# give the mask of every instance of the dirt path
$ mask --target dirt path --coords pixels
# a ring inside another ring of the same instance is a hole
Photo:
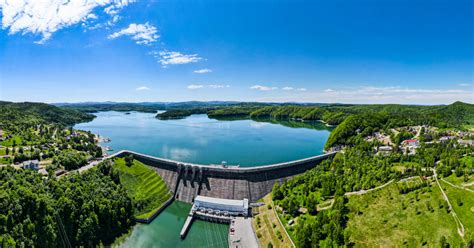
[[[295,248],[296,246],[291,238],[291,237],[288,233],[285,227],[280,219],[280,218],[277,212],[273,201],[271,201],[272,208],[276,217],[280,224],[282,226],[285,233],[287,237],[291,243],[292,247]]]
[[[469,182],[471,183],[463,183],[462,185],[465,187],[474,186],[474,182]]]
[[[463,239],[465,230],[462,223],[455,212],[451,204],[447,195],[444,191],[438,180],[436,171],[437,170],[433,169],[434,175],[434,177],[439,188],[446,202],[448,203],[449,209],[456,223],[458,233]]]
[[[332,208],[332,207],[334,204],[334,199],[330,199],[329,202],[330,200],[330,204],[327,206],[323,207],[319,207],[319,205],[317,206],[317,210],[318,212],[324,210],[326,210]]]
[[[351,192],[347,192],[344,194],[345,196],[358,195],[362,195],[370,192],[376,190],[381,189],[389,185],[393,182],[394,182],[394,179],[391,180],[385,184],[377,187],[366,190],[363,190]]]
[[[447,181],[442,178],[441,180],[451,186],[456,188],[468,191],[474,193],[474,190],[472,190],[468,188],[463,187],[456,185],[453,184]]]

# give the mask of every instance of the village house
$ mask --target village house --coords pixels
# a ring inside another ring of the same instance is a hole
[[[474,146],[474,140],[458,140],[458,143],[465,146],[470,145],[470,146]]]
[[[22,168],[25,169],[29,169],[38,171],[39,169],[39,161],[37,160],[27,160],[29,161],[24,161],[22,164]]]
[[[393,153],[393,147],[391,146],[379,146],[381,147],[376,147],[375,150],[376,150],[378,155],[387,155],[391,153],[392,151]]]
[[[402,142],[400,147],[404,154],[413,155],[416,153],[416,149],[420,147],[420,144],[418,140],[414,139],[409,139],[411,140],[405,140]]]
[[[474,136],[474,134],[473,134],[469,132],[464,132],[460,131],[458,134],[459,137],[462,138],[468,137],[470,136]]]
[[[379,148],[378,146],[378,151],[381,152],[392,152],[393,150],[394,149],[390,146],[380,146]]]
[[[443,143],[449,141],[449,140],[453,140],[457,138],[456,136],[444,136],[439,139],[441,143],[442,141]]]
[[[419,141],[415,139],[409,139],[411,140],[406,140],[402,141],[402,145],[403,147],[418,148],[420,145]]]

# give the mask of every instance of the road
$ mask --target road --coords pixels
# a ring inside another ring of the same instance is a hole
[[[238,217],[234,219],[234,223],[231,223],[230,228],[234,228],[234,232],[229,232],[229,247],[233,248],[237,248],[242,247],[242,248],[249,247],[259,247],[258,241],[253,229],[251,221],[253,219],[250,217]]]
[[[58,178],[60,178],[76,172],[82,173],[83,172],[93,168],[97,165],[109,157],[104,157],[97,160],[95,160],[90,162],[86,165],[75,170],[69,171],[65,173],[58,176]]]

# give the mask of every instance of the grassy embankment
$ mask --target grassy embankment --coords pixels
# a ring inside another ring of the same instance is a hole
[[[351,241],[355,243],[357,247],[374,247],[387,246],[398,247],[402,246],[413,247],[424,245],[431,247],[439,245],[440,239],[443,235],[453,247],[460,247],[464,242],[457,232],[456,224],[443,199],[440,190],[436,184],[412,191],[406,194],[400,194],[396,183],[384,189],[363,195],[350,196],[348,206],[350,210],[349,219],[347,230],[350,234]],[[451,187],[442,183],[453,207],[466,229],[465,240],[470,240],[474,226],[474,221],[472,217],[474,204],[474,196],[469,192]],[[463,205],[458,207],[457,198],[463,199]],[[416,182],[411,180],[410,185]]]
[[[135,160],[131,166],[127,166],[124,159],[119,158],[114,160],[115,165],[114,166],[119,173],[120,181],[130,197],[137,206],[135,214],[135,218],[148,218],[168,200],[172,197],[171,193],[162,178],[152,169],[140,162]]]
[[[263,199],[264,204],[266,205],[259,207],[258,212],[260,213],[252,218],[252,223],[260,244],[260,247],[267,247],[269,243],[272,243],[273,247],[292,247],[291,243],[288,237],[285,233],[284,229],[278,220],[274,210],[272,206],[271,194],[267,194]]]

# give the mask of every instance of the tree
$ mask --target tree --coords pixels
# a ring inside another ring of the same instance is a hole
[[[278,182],[276,183],[275,183],[272,189],[272,196],[273,200],[280,200],[284,198],[283,193]]]
[[[126,166],[131,167],[133,164],[134,158],[132,154],[129,155],[124,158],[126,165]]]
[[[314,194],[310,194],[307,199],[307,206],[308,212],[312,215],[316,215],[317,213],[318,200]]]
[[[442,236],[440,239],[439,244],[440,242],[440,247],[443,248],[449,248],[450,246],[445,236]]]
[[[87,161],[82,153],[72,150],[63,150],[59,155],[54,158],[53,163],[57,165],[62,165],[67,170],[72,170],[77,169],[83,166],[87,163]]]

